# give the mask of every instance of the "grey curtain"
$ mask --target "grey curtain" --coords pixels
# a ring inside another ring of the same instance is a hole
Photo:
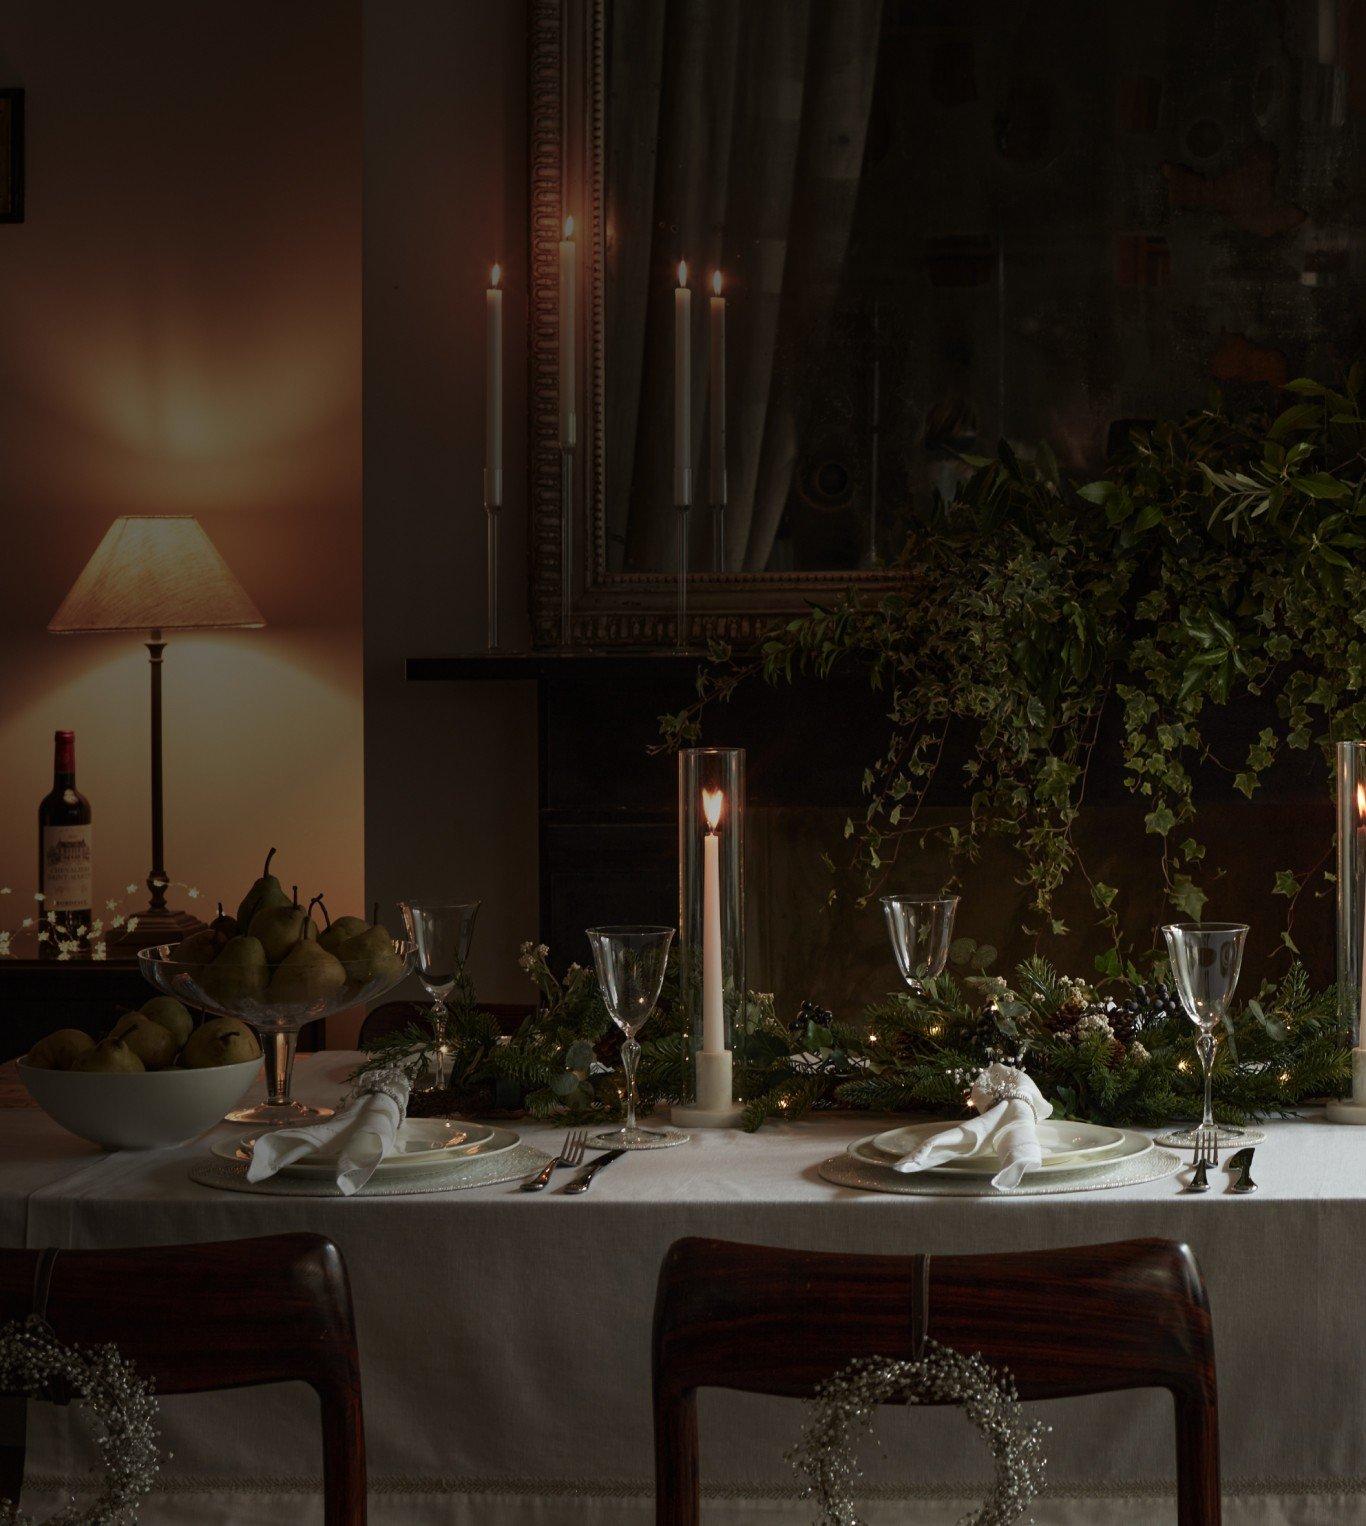
[[[712,270],[724,270],[728,302],[728,567],[756,571],[768,567],[796,464],[798,401],[794,368],[783,360],[828,319],[847,249],[875,75],[882,0],[614,0],[609,35],[608,95],[607,496],[610,564],[639,572],[673,566],[675,525],[671,486],[673,441],[673,292],[679,258],[688,259],[693,297],[693,473],[695,506],[705,507],[707,475],[707,315]],[[705,514],[693,513],[693,566],[709,567],[710,532]]]

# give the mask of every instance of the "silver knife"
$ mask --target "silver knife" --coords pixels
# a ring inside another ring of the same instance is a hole
[[[1229,1190],[1235,1194],[1249,1193],[1257,1190],[1257,1185],[1251,1177],[1251,1166],[1255,1150],[1251,1147],[1244,1147],[1228,1158],[1226,1165],[1230,1172],[1236,1171],[1238,1175]]]
[[[563,1189],[565,1193],[575,1194],[585,1192],[598,1171],[619,1158],[627,1152],[621,1148],[604,1153],[575,1175]]]

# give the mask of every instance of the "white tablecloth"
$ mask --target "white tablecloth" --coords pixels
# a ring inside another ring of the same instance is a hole
[[[812,1249],[947,1253],[1047,1247],[1157,1234],[1190,1242],[1207,1279],[1215,1318],[1227,1515],[1232,1526],[1366,1521],[1366,1377],[1359,1331],[1366,1316],[1366,1132],[1309,1120],[1273,1125],[1257,1154],[1258,1195],[1180,1196],[1175,1179],[1117,1191],[1008,1200],[893,1197],[835,1188],[814,1167],[874,1124],[864,1119],[819,1120],[744,1133],[703,1131],[679,1149],[634,1154],[611,1166],[584,1197],[520,1194],[507,1185],[437,1195],[333,1200],[249,1196],[192,1184],[186,1170],[205,1143],[168,1151],[103,1154],[66,1134],[38,1111],[0,1111],[0,1244],[81,1247],[197,1241],[306,1229],[332,1236],[348,1260],[360,1333],[374,1521],[473,1526],[642,1526],[652,1519],[649,1344],[654,1283],[663,1252],[680,1235],[703,1234]],[[165,1434],[175,1456],[145,1523],[320,1521],[317,1409],[308,1392],[285,1389],[163,1400]],[[1038,1406],[1055,1430],[1048,1441],[1050,1496],[1035,1512],[1041,1526],[1174,1521],[1171,1404],[1158,1392]],[[702,1396],[702,1463],[709,1523],[806,1520],[782,1454],[799,1433],[803,1409],[793,1402],[714,1393]],[[892,1411],[879,1422],[885,1448],[867,1452],[870,1522],[946,1523],[979,1497],[986,1454],[957,1413]],[[48,1479],[79,1471],[86,1457],[60,1412],[35,1407],[30,1471]],[[353,1057],[330,1053],[300,1061],[297,1092],[330,1101]],[[548,1144],[560,1134],[529,1125],[524,1135]]]

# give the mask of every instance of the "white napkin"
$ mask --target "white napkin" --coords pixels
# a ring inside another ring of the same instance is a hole
[[[979,1116],[931,1137],[894,1164],[893,1169],[909,1174],[949,1162],[993,1151],[1003,1164],[990,1183],[996,1189],[1016,1187],[1026,1172],[1042,1163],[1042,1152],[1037,1135],[1037,1125],[1052,1115],[1052,1108],[1025,1071],[995,1062],[977,1076],[968,1095]]]
[[[368,1181],[386,1155],[394,1150],[397,1133],[405,1118],[411,1082],[407,1075],[398,1069],[379,1072],[360,1078],[357,1097],[331,1117],[309,1126],[280,1129],[258,1137],[247,1172],[248,1182],[261,1182],[304,1156],[318,1152],[335,1157],[335,1182],[343,1195],[353,1195]]]

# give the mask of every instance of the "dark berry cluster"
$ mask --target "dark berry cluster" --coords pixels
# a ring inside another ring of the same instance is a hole
[[[808,1024],[815,1024],[819,1026],[829,1028],[835,1020],[833,1011],[822,1006],[814,1001],[808,999],[801,1002],[796,1016],[789,1025],[790,1031],[796,1036],[804,1036],[808,1029]]]
[[[1107,1019],[1116,1038],[1126,1045],[1133,1043],[1146,1029],[1157,1023],[1182,1017],[1182,1010],[1179,999],[1164,982],[1135,986],[1130,996],[1120,1003],[1109,997],[1095,1009]]]

